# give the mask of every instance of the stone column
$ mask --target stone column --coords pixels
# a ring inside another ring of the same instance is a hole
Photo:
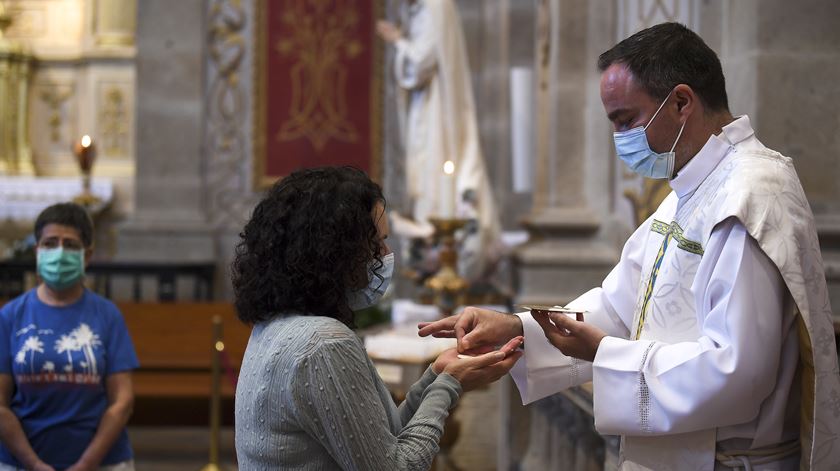
[[[611,148],[610,129],[600,101],[596,61],[599,54],[615,43],[613,10],[611,1],[537,0],[536,57],[534,69],[536,78],[536,154],[533,208],[524,221],[532,240],[516,253],[520,288],[518,294],[520,303],[551,304],[565,303],[599,284],[619,258],[621,243],[630,229],[619,224],[614,213],[616,162]],[[600,469],[604,462],[603,443],[593,428],[591,415],[584,412],[562,395],[555,395],[529,406],[531,413],[531,444],[523,459],[523,469]]]
[[[204,113],[204,71],[205,21],[203,0],[145,0],[139,2],[137,35],[136,180],[135,210],[132,219],[120,230],[117,257],[123,260],[182,262],[213,260],[215,255],[212,233],[208,224],[202,180],[203,123],[201,118]]]
[[[830,0],[812,0],[794,3],[777,0],[761,1],[726,1],[721,16],[721,55],[733,114],[749,114],[757,136],[765,145],[792,158],[815,215],[832,305],[836,314],[840,305],[840,171],[840,124],[837,107],[840,102],[840,51],[840,3]]]
[[[609,1],[580,2],[571,0],[538,0],[535,74],[537,91],[535,184],[532,209],[524,221],[532,240],[517,252],[520,282],[519,303],[551,304],[564,303],[598,284],[618,259],[619,253],[612,228],[611,203],[611,173],[615,164],[609,149],[609,130],[602,111],[598,91],[598,75],[595,65],[598,54],[613,44]]]

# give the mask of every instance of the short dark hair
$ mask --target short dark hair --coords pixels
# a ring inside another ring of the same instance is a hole
[[[93,223],[90,216],[83,206],[73,203],[67,202],[52,205],[43,210],[38,216],[35,222],[34,229],[36,242],[40,242],[41,237],[44,227],[50,224],[58,224],[76,229],[85,247],[91,247],[93,242]]]
[[[710,111],[728,111],[728,101],[721,64],[715,52],[695,33],[682,24],[671,22],[656,25],[638,32],[620,42],[612,48],[599,56],[598,69],[602,72],[614,63],[625,64],[642,88],[653,98],[664,100],[675,86],[682,84],[689,85]]]
[[[244,323],[255,323],[290,313],[333,317],[352,327],[353,313],[348,304],[347,294],[367,282],[367,271],[372,261],[375,271],[382,267],[380,251],[381,239],[371,214],[376,204],[385,201],[380,187],[361,170],[350,167],[323,167],[296,171],[274,184],[255,208],[250,219],[241,233],[231,271],[237,314]]]

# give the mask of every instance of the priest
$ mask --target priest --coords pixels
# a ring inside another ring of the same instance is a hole
[[[512,372],[525,404],[586,381],[593,381],[595,426],[600,433],[622,435],[622,470],[695,469],[840,469],[840,382],[829,302],[814,220],[791,159],[762,145],[747,116],[731,116],[720,61],[700,37],[682,25],[667,22],[636,33],[599,56],[601,98],[608,118],[613,124],[616,155],[643,177],[668,179],[673,191],[628,240],[617,264],[600,286],[582,295],[566,307],[584,313],[581,320],[546,311],[510,316],[471,307],[458,317],[421,326],[421,335],[456,336],[463,351],[525,334],[525,355]]]

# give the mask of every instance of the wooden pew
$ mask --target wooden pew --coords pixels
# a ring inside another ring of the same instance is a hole
[[[131,303],[119,302],[118,306],[124,317],[141,365],[134,373],[135,410],[131,424],[136,425],[206,425],[211,391],[211,369],[214,344],[212,319],[217,315],[222,319],[225,350],[234,371],[238,372],[250,334],[250,328],[237,319],[232,305],[228,303]],[[221,380],[223,423],[232,424],[234,387],[223,368]]]

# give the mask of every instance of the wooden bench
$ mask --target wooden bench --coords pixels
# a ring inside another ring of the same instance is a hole
[[[131,424],[136,425],[207,425],[211,389],[211,369],[215,340],[213,334],[213,318],[218,315],[222,319],[225,350],[231,368],[238,373],[250,333],[250,327],[237,320],[232,304],[226,303],[122,303],[117,304],[124,317],[141,365],[134,373],[135,410]],[[223,368],[221,380],[223,423],[232,424],[234,387]]]

